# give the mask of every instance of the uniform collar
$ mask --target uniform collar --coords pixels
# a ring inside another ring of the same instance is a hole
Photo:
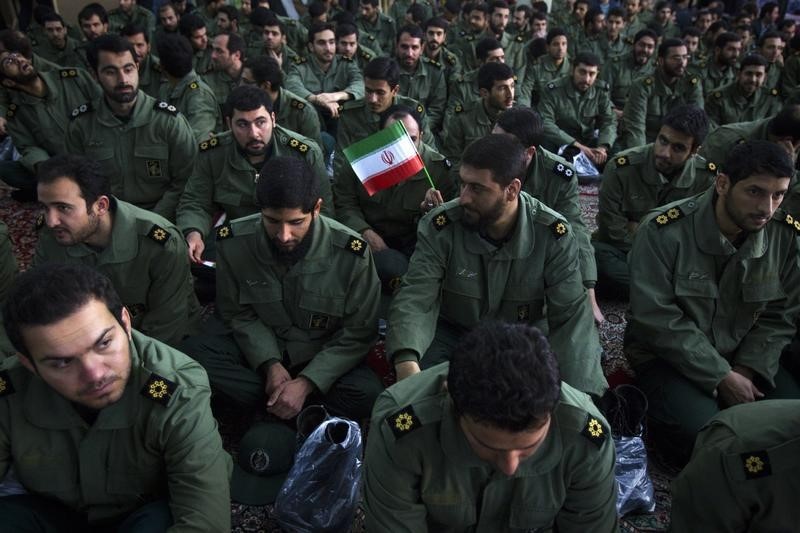
[[[697,160],[697,155],[695,154],[689,157],[685,163],[681,171],[674,179],[670,180],[656,169],[654,159],[654,142],[646,146],[646,152],[643,157],[645,158],[642,170],[639,174],[643,182],[652,185],[661,185],[670,184],[676,188],[687,188],[691,186],[694,180],[695,168],[695,164]]]
[[[120,263],[125,263],[134,259],[138,253],[138,239],[134,238],[137,234],[136,219],[133,213],[133,205],[121,201],[111,196],[110,214],[113,218],[112,227],[109,245],[99,252],[83,243],[67,247],[67,255],[74,257],[84,257],[92,255],[96,256],[98,265]]]
[[[467,251],[474,254],[483,255],[488,255],[497,260],[513,260],[527,257],[532,253],[535,246],[534,228],[532,226],[532,220],[538,208],[533,205],[533,198],[526,193],[520,191],[518,205],[517,222],[511,234],[502,247],[497,248],[479,235],[477,231],[464,231],[467,235],[465,240]]]
[[[180,98],[187,89],[191,83],[195,82],[195,83],[199,82],[199,78],[194,69],[192,69],[189,73],[178,81],[176,85],[172,89],[169,94],[169,99],[175,99]]]
[[[712,255],[727,256],[736,254],[740,259],[748,259],[762,257],[767,249],[766,226],[760,230],[749,234],[742,245],[738,249],[722,234],[716,219],[714,206],[717,198],[716,192],[713,186],[694,200],[698,203],[697,213],[694,217],[694,231],[697,238],[698,247],[704,252]]]
[[[330,267],[329,260],[332,254],[332,244],[330,236],[330,228],[322,216],[318,216],[313,226],[312,243],[306,255],[291,267],[290,271],[301,274],[315,273],[327,271]],[[254,223],[258,225],[256,232],[256,257],[261,264],[278,264],[279,260],[272,248],[260,217],[256,217]]]
[[[104,95],[100,96],[94,107],[96,110],[98,122],[103,125],[112,128],[116,128],[131,129],[146,125],[151,122],[152,118],[151,110],[155,105],[155,100],[139,89],[133,110],[128,121],[124,122],[114,115]]]

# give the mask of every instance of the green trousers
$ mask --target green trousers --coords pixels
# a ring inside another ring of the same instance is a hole
[[[71,509],[56,501],[29,494],[0,497],[0,533],[163,533],[173,524],[171,511],[166,501],[157,501],[144,505],[123,519],[99,525],[88,523],[85,515]]]
[[[630,278],[626,252],[604,242],[593,240],[592,244],[594,248],[598,275],[598,280],[596,288],[596,292],[604,297],[625,299],[629,297]]]

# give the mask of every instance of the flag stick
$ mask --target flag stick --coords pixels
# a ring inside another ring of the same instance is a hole
[[[423,170],[427,179],[431,186],[434,190],[437,189],[430,175],[423,159],[416,148],[416,145],[413,146],[423,164]],[[396,121],[400,123],[400,124],[405,134],[410,137],[401,119]],[[419,130],[422,131],[421,125]]]

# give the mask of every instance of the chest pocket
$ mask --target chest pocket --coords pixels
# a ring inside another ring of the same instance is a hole
[[[509,523],[509,531],[513,532],[528,533],[553,532],[554,519],[559,509],[532,509],[525,506],[511,508]]]
[[[428,515],[428,520],[431,531],[438,531],[447,530],[454,531],[467,530],[470,526],[474,526],[476,521],[476,511],[473,504],[456,504],[448,505],[434,504],[426,502],[426,508]]]
[[[675,283],[675,293],[677,297],[694,298],[700,298],[715,299],[719,297],[719,290],[715,281],[708,279],[700,279],[676,278]]]
[[[441,298],[441,316],[454,324],[467,327],[474,325],[481,316],[482,289],[482,273],[472,265],[468,267],[462,267],[453,262],[454,267],[448,272],[443,286]]]
[[[168,181],[169,174],[168,161],[169,150],[167,146],[161,145],[137,145],[134,149],[134,157],[135,173],[138,178],[149,181]]]
[[[736,312],[736,323],[737,329],[740,334],[746,333],[757,321],[761,313],[771,302],[785,298],[786,294],[779,281],[775,281],[756,283],[744,283],[742,287],[742,299],[743,305],[738,306]]]
[[[322,331],[327,331],[341,328],[341,320],[345,311],[345,299],[344,295],[339,296],[333,295],[323,295],[307,292],[300,295],[298,306],[297,326],[303,329]]]
[[[284,307],[282,288],[278,285],[273,286],[265,284],[249,285],[245,283],[240,289],[239,303],[250,306],[255,310],[259,317],[266,325],[273,326],[291,326],[292,322]]]
[[[110,495],[144,495],[151,496],[160,493],[159,487],[162,481],[165,468],[160,459],[152,456],[138,457],[136,464],[129,464],[123,467],[113,465],[109,465],[106,487]]]
[[[16,474],[22,484],[32,493],[58,495],[67,494],[71,495],[66,499],[71,499],[79,490],[77,478],[77,473],[69,462],[65,462],[63,467],[55,468],[46,468],[36,467],[35,471],[29,472],[18,465]]]
[[[499,318],[509,322],[518,322],[534,324],[543,319],[544,297],[543,288],[535,283],[525,285],[507,285],[502,303],[500,307]]]

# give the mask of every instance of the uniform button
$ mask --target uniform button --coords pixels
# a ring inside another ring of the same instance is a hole
[[[689,202],[687,205],[688,207],[693,208],[695,205],[695,203],[693,202]]]

